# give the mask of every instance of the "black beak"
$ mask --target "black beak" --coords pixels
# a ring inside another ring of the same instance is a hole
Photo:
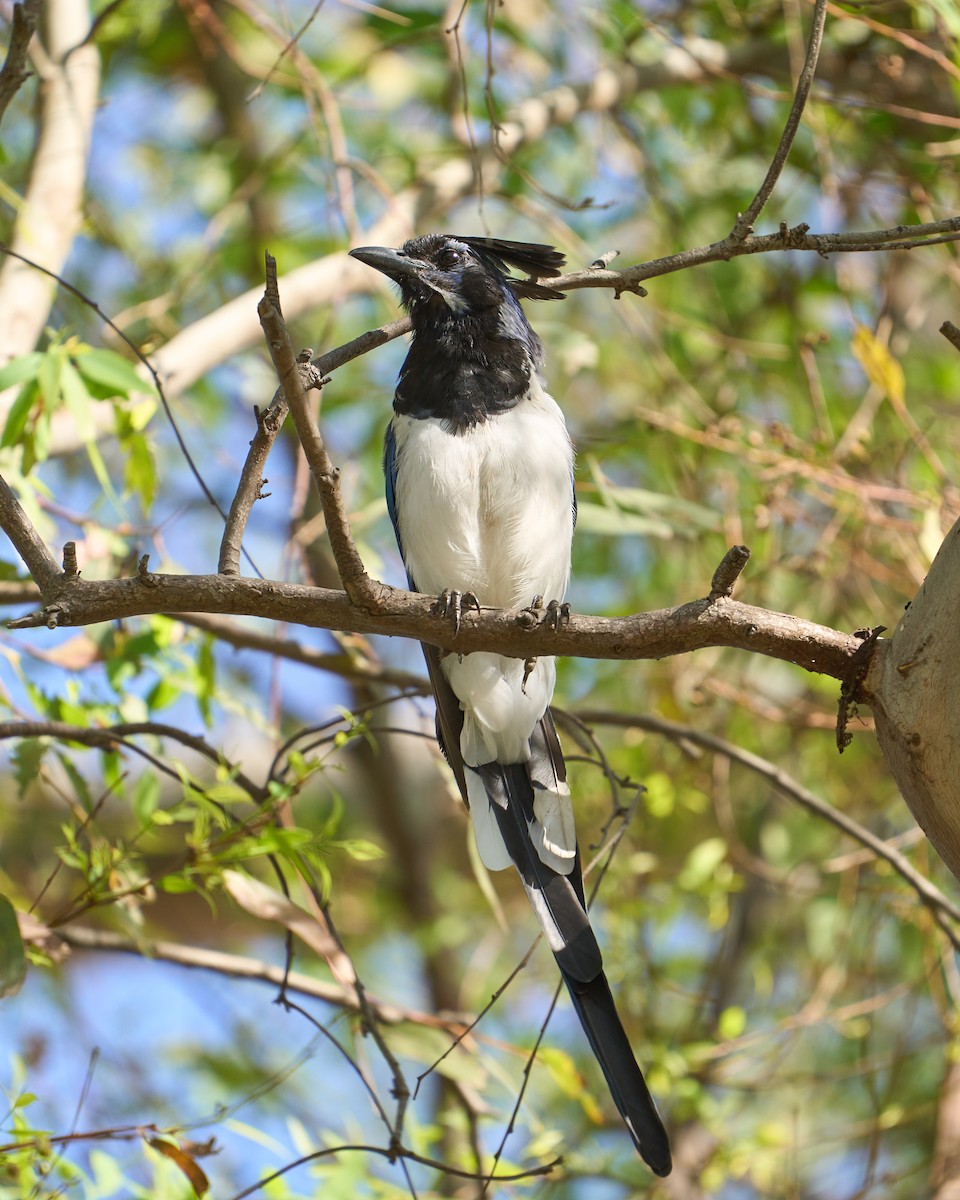
[[[405,256],[393,248],[369,246],[354,249],[349,252],[351,256],[381,272],[398,283],[407,278],[417,277],[425,264]]]

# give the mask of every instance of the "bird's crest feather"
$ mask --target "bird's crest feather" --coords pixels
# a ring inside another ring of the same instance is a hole
[[[518,242],[497,238],[474,236],[464,236],[457,239],[479,253],[494,259],[505,276],[509,266],[526,272],[529,278],[524,281],[508,277],[505,281],[518,298],[549,300],[565,298],[565,293],[541,284],[537,280],[559,276],[565,261],[564,254],[547,244]]]

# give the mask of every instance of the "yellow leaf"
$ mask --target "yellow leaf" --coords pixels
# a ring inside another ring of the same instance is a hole
[[[892,355],[888,346],[877,339],[874,333],[865,326],[858,324],[851,343],[851,350],[861,365],[870,382],[883,391],[894,406],[902,408],[905,401],[905,378],[902,366]]]
[[[209,1182],[205,1174],[193,1157],[171,1142],[158,1138],[149,1138],[146,1143],[154,1150],[174,1163],[186,1177],[197,1196],[202,1198],[209,1189]]]

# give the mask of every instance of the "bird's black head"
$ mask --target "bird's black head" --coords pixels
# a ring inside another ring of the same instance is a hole
[[[506,241],[501,239],[433,234],[409,240],[398,250],[380,247],[363,247],[350,251],[352,256],[382,272],[399,285],[402,303],[414,319],[415,328],[429,321],[443,321],[447,316],[481,318],[506,302],[511,309],[518,306],[509,302],[517,297],[541,299],[562,299],[564,294],[534,281],[557,276],[564,261],[563,255],[550,246]],[[527,272],[528,278],[519,280],[508,275],[508,264]]]
[[[564,256],[549,245],[519,243],[494,238],[429,235],[408,241],[398,250],[376,247],[357,248],[350,255],[384,273],[400,286],[402,305],[411,313],[414,339],[401,372],[394,403],[396,412],[420,418],[439,418],[457,433],[517,405],[526,395],[542,363],[542,346],[521,309],[518,298],[562,299],[564,294],[536,280],[559,276]],[[511,266],[526,272],[527,278],[514,278],[508,273]]]

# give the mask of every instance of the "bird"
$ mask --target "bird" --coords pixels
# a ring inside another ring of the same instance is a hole
[[[356,247],[349,254],[393,280],[412,323],[412,339],[398,378],[384,449],[387,506],[411,590],[438,596],[440,608],[459,623],[463,610],[486,606],[537,611],[558,625],[570,611],[562,602],[569,581],[575,520],[574,453],[561,410],[545,388],[543,345],[527,319],[519,300],[560,300],[565,296],[548,282],[560,275],[565,257],[552,246],[490,237],[429,234],[406,241],[399,249],[375,246]],[[619,1018],[587,911],[573,809],[564,760],[550,709],[555,683],[555,658],[518,659],[490,652],[448,653],[422,644],[437,708],[437,738],[470,813],[480,858],[489,870],[516,869],[614,1100],[640,1155],[656,1175],[667,1176],[672,1164],[668,1137]]]

